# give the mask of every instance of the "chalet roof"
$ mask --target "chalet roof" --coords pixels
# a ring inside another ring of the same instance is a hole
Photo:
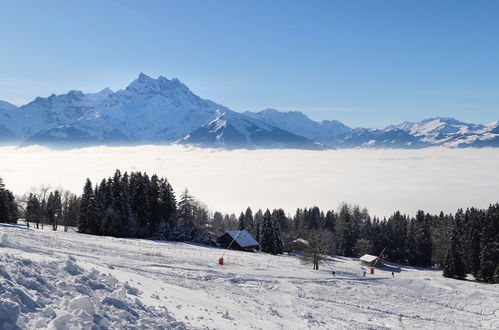
[[[299,243],[309,246],[310,244],[307,240],[300,238],[296,238],[298,239],[293,240],[293,243]]]
[[[247,231],[243,230],[239,231],[228,231],[227,234],[233,238],[238,244],[239,246],[243,248],[245,247],[258,246],[259,244]]]
[[[366,262],[372,262],[376,260],[379,257],[368,254],[366,254],[361,257],[358,259]]]

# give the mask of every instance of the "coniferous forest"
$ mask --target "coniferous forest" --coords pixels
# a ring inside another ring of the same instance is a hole
[[[246,230],[260,242],[260,250],[265,253],[278,254],[295,251],[306,251],[313,261],[314,269],[318,269],[319,259],[329,253],[349,257],[359,257],[366,253],[377,255],[382,253],[386,260],[413,266],[430,267],[441,267],[445,277],[464,279],[469,273],[479,280],[492,283],[499,281],[499,204],[490,205],[487,209],[460,209],[454,214],[429,214],[421,210],[411,217],[397,211],[387,218],[371,217],[367,210],[355,205],[341,204],[337,210],[322,210],[317,207],[299,209],[293,214],[287,214],[281,209],[252,211],[249,207],[238,215],[210,211],[206,206],[191,195],[187,189],[177,196],[166,178],[139,172],[126,173],[116,170],[114,175],[94,185],[88,178],[85,182],[81,196],[65,191],[41,187],[17,199],[5,186],[0,177],[0,223],[17,223],[21,218],[29,227],[42,228],[46,225],[56,231],[60,225],[67,231],[69,227],[76,227],[80,233],[121,237],[148,238],[215,244],[218,237],[228,230]]]

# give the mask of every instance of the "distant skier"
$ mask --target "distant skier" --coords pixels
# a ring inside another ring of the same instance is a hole
[[[335,276],[335,271],[332,272],[333,276],[334,278]]]
[[[366,273],[365,269],[363,272],[363,277],[365,277]]]
[[[392,274],[392,278],[394,278],[394,272],[390,273]]]

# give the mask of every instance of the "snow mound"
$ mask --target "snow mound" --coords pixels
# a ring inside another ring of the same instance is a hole
[[[65,262],[37,262],[14,255],[5,254],[0,257],[0,329],[32,329],[36,328],[59,329],[128,329],[132,328],[149,329],[186,329],[185,325],[175,320],[165,307],[153,307],[145,306],[139,299],[137,295],[139,291],[125,283],[121,283],[111,275],[102,273],[96,270],[88,271],[78,265],[73,257],[68,257]],[[0,241],[2,245],[8,243],[8,238],[6,234],[1,234]]]

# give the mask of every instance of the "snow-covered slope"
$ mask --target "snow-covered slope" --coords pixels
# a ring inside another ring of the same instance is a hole
[[[304,114],[302,112],[296,111],[281,112],[274,109],[268,109],[258,112],[245,112],[246,115],[295,134],[303,136],[310,140],[319,142],[327,145],[331,143],[337,136],[351,131],[352,129],[338,121],[334,120],[324,120],[319,122],[311,120]]]
[[[440,270],[405,267],[392,278],[391,271],[377,269],[374,275],[362,276],[364,270],[355,259],[336,257],[316,272],[293,256],[230,251],[224,255],[225,263],[222,267],[217,262],[225,250],[182,243],[100,237],[80,234],[37,230],[0,225],[0,324],[2,329],[14,324],[24,329],[44,328],[61,329],[91,329],[93,325],[111,329],[153,328],[194,329],[413,329],[496,329],[499,324],[499,286],[443,278]]]
[[[308,149],[318,149],[322,146],[302,136],[296,135],[287,131],[247,116],[228,110],[224,112],[218,111],[216,117],[212,120],[194,131],[182,139],[180,143],[204,147],[246,148],[251,149],[265,148]]]
[[[20,139],[15,134],[9,124],[11,117],[11,113],[18,108],[14,105],[4,101],[0,100],[0,144],[6,144],[14,142]]]

